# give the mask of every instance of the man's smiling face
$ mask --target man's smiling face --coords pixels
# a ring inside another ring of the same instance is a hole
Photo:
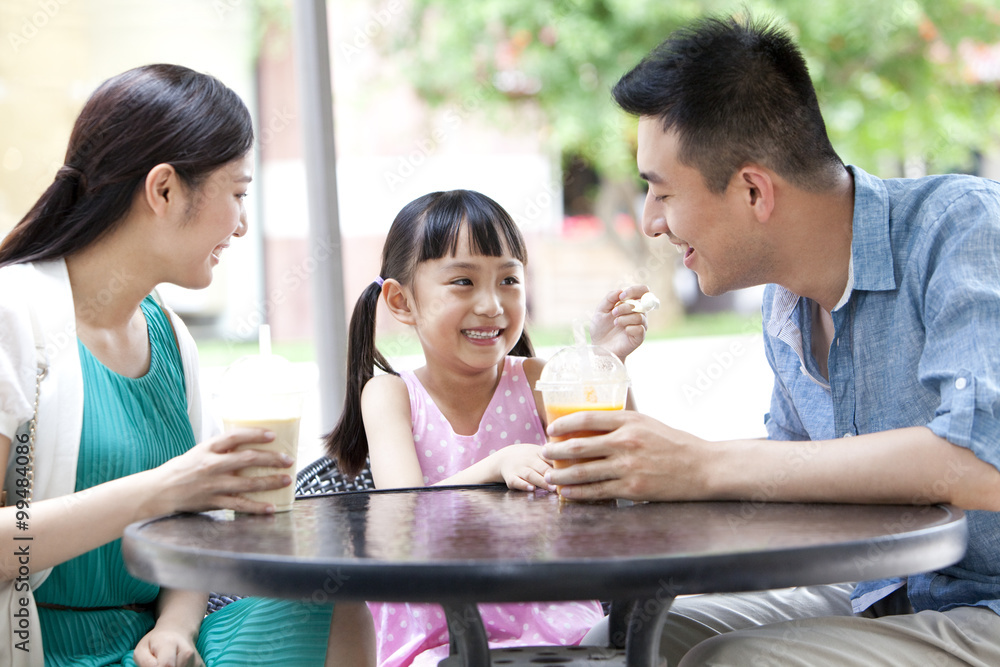
[[[762,283],[765,268],[760,263],[763,247],[754,216],[745,201],[745,189],[731,185],[722,194],[715,194],[709,190],[702,175],[696,168],[683,164],[678,158],[680,146],[679,137],[675,131],[664,132],[659,118],[643,116],[639,119],[637,161],[640,176],[649,184],[642,219],[642,230],[649,237],[666,236],[684,256],[684,265],[697,273],[702,292],[713,297],[728,291]]]

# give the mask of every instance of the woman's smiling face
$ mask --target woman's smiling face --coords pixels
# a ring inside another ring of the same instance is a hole
[[[221,254],[229,245],[231,238],[244,235],[247,230],[247,220],[244,202],[253,172],[253,156],[249,153],[243,157],[221,166],[210,173],[199,187],[190,193],[191,202],[184,220],[177,231],[181,241],[175,247],[177,265],[173,282],[183,287],[194,288],[208,287],[212,279],[212,269],[219,263]]]

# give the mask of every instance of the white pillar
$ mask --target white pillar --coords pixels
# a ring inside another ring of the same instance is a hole
[[[343,403],[346,368],[346,351],[347,347],[343,265],[339,223],[333,114],[333,101],[326,0],[296,0],[294,22],[295,55],[302,115],[302,131],[306,169],[310,226],[310,243],[313,250],[325,249],[315,254],[326,259],[317,263],[317,269],[312,275],[313,311],[320,394],[320,429],[324,434],[336,424]]]

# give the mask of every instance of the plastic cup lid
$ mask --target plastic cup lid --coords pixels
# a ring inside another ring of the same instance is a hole
[[[277,395],[303,392],[299,376],[292,364],[284,358],[275,354],[249,355],[236,360],[224,371],[218,383],[216,393],[223,396],[227,395],[251,393]]]
[[[303,384],[293,365],[279,355],[268,354],[243,357],[232,363],[223,373],[214,391],[214,405],[220,417],[227,420],[250,420],[288,419],[300,417],[305,391]]]
[[[592,345],[578,345],[564,348],[554,355],[545,365],[535,386],[540,391],[561,389],[569,385],[629,384],[629,378],[625,367],[618,357],[603,347]]]

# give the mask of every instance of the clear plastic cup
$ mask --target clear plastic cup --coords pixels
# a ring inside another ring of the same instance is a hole
[[[221,377],[215,396],[218,413],[226,430],[245,427],[266,429],[275,433],[275,439],[267,443],[249,443],[242,445],[237,449],[254,449],[282,452],[297,461],[299,429],[304,399],[304,390],[292,364],[282,357],[272,354],[244,356],[228,367]],[[294,483],[278,489],[250,492],[242,495],[252,500],[274,504],[276,512],[291,510],[294,499]],[[287,469],[268,467],[247,467],[236,473],[242,476],[267,476],[284,473],[294,476],[295,463]]]
[[[629,379],[624,365],[613,353],[599,346],[576,345],[562,349],[546,363],[534,388],[542,393],[548,425],[558,418],[579,411],[621,410],[625,408]],[[581,431],[550,439],[554,441],[595,435],[601,433],[594,431]],[[564,468],[576,463],[594,459],[561,459],[554,462],[555,468]]]

